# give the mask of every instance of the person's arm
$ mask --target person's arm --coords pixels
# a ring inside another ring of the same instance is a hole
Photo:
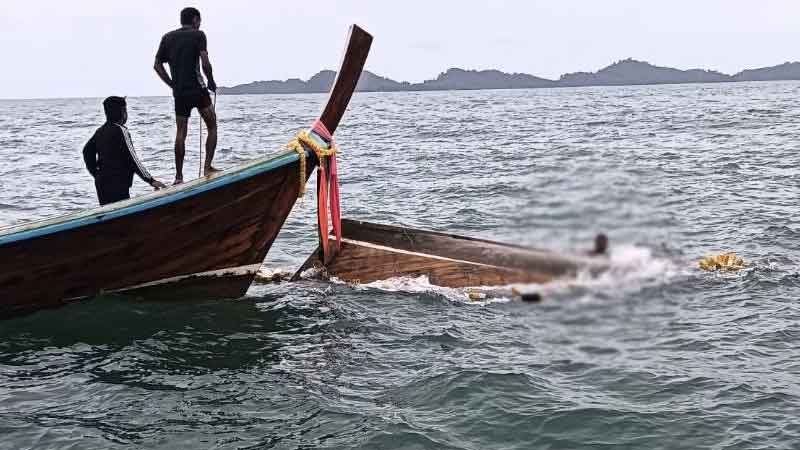
[[[168,61],[167,52],[167,48],[166,39],[162,38],[159,48],[156,55],[154,65],[153,67],[159,77],[165,84],[171,88],[173,88],[173,82],[166,70],[164,64]]]
[[[120,129],[122,133],[123,146],[127,151],[131,165],[135,173],[145,182],[156,189],[160,189],[166,187],[163,183],[153,178],[151,174],[145,169],[138,158],[134,149],[130,135],[127,129],[120,126]]]
[[[171,79],[164,66],[165,65],[157,60],[154,65],[154,69],[160,78],[168,87],[173,88],[173,83]]]
[[[208,89],[214,92],[216,92],[217,87],[213,77],[212,68],[207,51],[204,51],[200,53],[202,65],[202,69],[208,81]]]
[[[199,44],[200,50],[201,66],[204,73],[208,81],[208,89],[216,93],[217,86],[213,77],[213,70],[210,61],[207,49],[207,43],[206,39],[205,34],[201,32],[201,36]]]
[[[93,135],[90,139],[85,145],[83,149],[83,158],[87,169],[92,176],[92,177],[96,177],[98,171],[97,164],[97,151],[96,147],[95,136]]]

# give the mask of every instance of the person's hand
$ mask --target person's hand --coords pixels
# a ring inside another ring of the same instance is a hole
[[[208,89],[216,94],[217,86],[214,80],[209,80],[208,83]]]
[[[152,187],[156,190],[158,190],[166,188],[167,186],[163,183],[159,181],[154,179],[151,184]]]

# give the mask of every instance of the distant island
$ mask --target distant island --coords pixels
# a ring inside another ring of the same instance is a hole
[[[564,74],[556,81],[521,73],[507,73],[496,70],[468,70],[452,68],[433,79],[419,83],[399,82],[364,70],[356,90],[366,92],[430,91],[443,90],[518,89],[557,87],[641,85],[664,84],[709,83],[754,81],[800,80],[800,62],[789,62],[776,66],[742,71],[731,76],[717,71],[698,69],[683,70],[657,66],[630,58],[615,63],[596,72],[580,72]],[[336,76],[335,71],[323,70],[305,81],[296,78],[285,80],[259,81],[228,87],[219,87],[220,94],[275,94],[320,93],[328,92]]]

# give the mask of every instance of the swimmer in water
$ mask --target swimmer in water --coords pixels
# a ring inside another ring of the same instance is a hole
[[[586,253],[590,256],[607,256],[608,246],[608,238],[605,234],[601,233],[595,237],[594,245],[594,249]]]

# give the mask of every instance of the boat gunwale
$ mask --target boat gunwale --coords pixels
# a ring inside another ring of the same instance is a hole
[[[591,271],[608,269],[608,262],[574,251],[558,251],[551,249],[503,242],[445,232],[391,225],[360,220],[343,218],[342,221],[343,238],[355,241],[360,241],[387,248],[395,251],[403,249],[389,245],[384,241],[375,239],[362,235],[357,238],[352,236],[353,229],[364,230],[370,230],[385,235],[395,233],[403,234],[409,240],[409,233],[421,237],[425,236],[439,238],[449,241],[451,245],[456,245],[460,242],[471,245],[486,245],[502,249],[506,249],[527,257],[544,260],[576,268],[585,268]],[[505,268],[526,270],[521,267],[505,266],[486,262],[482,262],[477,259],[467,259],[451,257],[445,257],[458,261],[462,260],[470,263]],[[441,257],[442,255],[416,249],[405,250],[423,256],[429,256]],[[407,241],[413,244],[413,240]]]
[[[299,160],[299,153],[292,151],[279,151],[213,175],[196,179],[179,186],[173,186],[120,202],[74,213],[46,218],[35,221],[0,229],[0,246],[104,222],[138,213],[159,207],[214,190],[291,164]],[[306,158],[314,157],[314,152],[306,149]]]

